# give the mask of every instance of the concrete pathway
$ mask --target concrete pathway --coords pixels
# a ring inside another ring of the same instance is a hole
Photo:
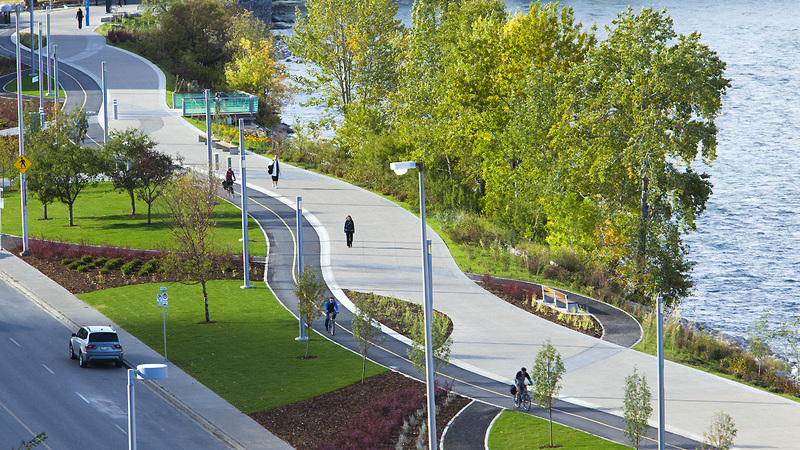
[[[620,415],[624,389],[624,379],[636,367],[645,374],[651,387],[656,385],[656,360],[652,357],[567,330],[519,310],[497,299],[473,283],[459,270],[440,238],[429,228],[428,234],[433,243],[433,279],[435,307],[450,316],[454,323],[451,363],[507,383],[521,365],[529,366],[544,342],[550,340],[559,350],[567,367],[561,395],[566,400]],[[315,227],[321,239],[321,264],[326,281],[345,306],[350,307],[339,290],[343,288],[366,291],[422,302],[419,218],[378,196],[343,182],[283,164],[279,190],[272,189],[266,171],[267,158],[248,155],[248,181],[252,188],[258,188],[293,206],[296,196],[302,196],[306,217]],[[106,61],[109,84],[109,98],[119,99],[120,120],[110,122],[110,128],[122,129],[132,126],[145,130],[169,153],[182,155],[188,164],[206,167],[206,148],[197,142],[198,131],[165,107],[163,74],[147,61],[129,53],[102,45],[102,37],[91,34],[91,28],[73,29],[74,11],[67,10],[54,12],[59,50],[64,62],[80,69],[99,82],[101,61]],[[695,439],[701,439],[715,412],[724,411],[733,416],[739,431],[736,441],[739,448],[796,448],[800,432],[796,427],[800,420],[800,404],[676,364],[666,363],[666,421],[668,430]],[[353,249],[346,247],[343,229],[344,217],[349,214],[355,219],[356,233]],[[233,160],[238,169],[238,156]]]

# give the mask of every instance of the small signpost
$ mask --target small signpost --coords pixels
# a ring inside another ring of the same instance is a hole
[[[157,294],[157,306],[161,306],[162,308],[163,329],[164,333],[164,358],[167,362],[167,350],[166,335],[165,312],[168,305],[168,296],[166,287],[160,287],[161,294]]]

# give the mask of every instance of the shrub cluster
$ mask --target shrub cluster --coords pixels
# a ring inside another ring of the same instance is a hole
[[[482,286],[489,291],[494,292],[499,292],[506,296],[515,300],[528,301],[533,298],[538,299],[542,299],[542,292],[540,286],[514,280],[503,282],[498,281],[489,274],[484,274],[481,279]]]
[[[788,376],[786,363],[772,359],[762,363],[760,370],[756,358],[737,343],[712,336],[705,332],[693,330],[674,318],[668,321],[664,328],[665,351],[672,355],[670,359],[689,364],[698,365],[730,375],[753,385],[778,394],[790,394],[800,397],[800,392],[796,383]],[[657,321],[654,314],[649,314],[642,323],[645,330],[644,345],[651,344],[657,337],[656,331]]]
[[[139,39],[138,33],[132,32],[126,29],[116,29],[108,31],[107,36],[108,40],[112,43],[127,42],[137,42]]]

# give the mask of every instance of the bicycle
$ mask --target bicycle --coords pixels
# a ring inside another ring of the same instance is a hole
[[[521,406],[525,411],[529,411],[531,407],[531,397],[529,391],[526,386],[528,385],[523,384],[523,391],[517,393],[514,397],[514,401],[515,407],[519,408]]]
[[[328,322],[326,326],[326,331],[327,331],[333,336],[335,335],[336,325],[336,320],[335,320],[337,313],[330,313]]]
[[[228,194],[229,196],[233,197],[234,194],[233,183],[232,181],[227,181],[227,180],[222,183],[224,189]]]

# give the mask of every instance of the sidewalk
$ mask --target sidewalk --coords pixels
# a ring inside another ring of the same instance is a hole
[[[636,366],[646,377],[654,392],[657,381],[655,358],[570,331],[528,314],[494,297],[479,287],[460,272],[441,239],[429,228],[428,235],[433,242],[433,272],[434,306],[453,318],[454,326],[451,362],[501,381],[509,381],[521,365],[530,366],[541,345],[548,339],[559,349],[567,369],[561,393],[562,399],[621,415],[625,378]],[[321,263],[328,286],[342,299],[341,288],[391,295],[416,302],[422,301],[419,221],[417,217],[383,198],[343,182],[283,164],[279,190],[273,190],[266,171],[267,157],[249,155],[248,187],[266,192],[293,206],[296,196],[301,196],[306,216],[317,230],[322,244]],[[118,98],[120,120],[110,122],[111,129],[137,127],[150,134],[165,152],[182,155],[188,164],[206,167],[206,146],[197,142],[198,132],[174,113],[165,109],[163,74],[151,64],[126,52],[102,45],[102,37],[92,35],[90,29],[74,30],[74,15],[69,10],[53,13],[61,59],[100,80],[100,61],[106,61],[109,84],[109,99]],[[796,427],[800,420],[800,404],[676,364],[667,363],[665,368],[666,390],[666,423],[669,431],[699,440],[716,412],[723,411],[732,416],[739,431],[736,442],[738,448],[796,448],[800,432]],[[351,215],[357,225],[353,249],[346,247],[342,224],[346,215]],[[239,156],[233,158],[236,170]]]

